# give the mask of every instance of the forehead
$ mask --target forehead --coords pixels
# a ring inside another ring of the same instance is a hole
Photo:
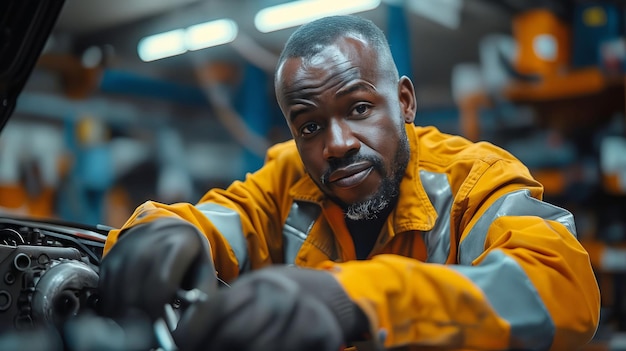
[[[278,68],[276,77],[277,91],[288,91],[301,88],[309,82],[316,82],[337,77],[354,78],[355,73],[360,78],[373,81],[379,64],[377,53],[367,41],[357,36],[350,35],[340,37],[331,44],[320,48],[319,52],[309,58],[295,57],[286,59]]]

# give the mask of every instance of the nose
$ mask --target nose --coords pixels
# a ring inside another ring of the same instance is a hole
[[[357,151],[360,147],[360,141],[355,136],[352,130],[347,122],[342,120],[332,119],[331,120],[327,128],[326,142],[324,148],[324,159],[341,158],[352,152]]]

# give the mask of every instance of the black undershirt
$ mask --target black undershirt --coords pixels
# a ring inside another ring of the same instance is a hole
[[[362,260],[366,259],[371,252],[377,240],[381,230],[389,214],[393,208],[393,206],[389,206],[386,210],[378,214],[376,218],[360,220],[352,220],[345,217],[346,224],[353,240],[357,259]]]

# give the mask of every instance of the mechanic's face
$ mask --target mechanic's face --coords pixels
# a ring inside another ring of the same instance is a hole
[[[381,61],[376,51],[365,41],[353,36],[346,36],[339,39],[309,59],[289,58],[278,68],[276,80],[277,99],[296,143],[306,170],[322,191],[346,210],[349,217],[354,219],[371,218],[386,207],[396,195],[409,158],[409,149],[404,123],[413,123],[416,107],[413,85],[405,76],[398,81],[389,64]]]

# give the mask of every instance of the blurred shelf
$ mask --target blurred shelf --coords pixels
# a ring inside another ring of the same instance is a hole
[[[578,130],[588,130],[598,126],[618,112],[624,113],[626,109],[625,92],[624,88],[626,76],[605,76],[599,68],[586,68],[560,76],[556,76],[537,82],[514,82],[505,89],[504,94],[512,103],[529,105],[535,110],[538,126],[557,129],[563,131],[566,135]]]

